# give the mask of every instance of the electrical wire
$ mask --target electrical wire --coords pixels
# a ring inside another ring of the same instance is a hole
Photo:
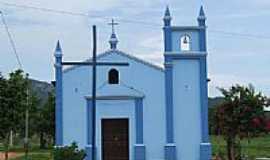
[[[264,39],[270,39],[270,36],[266,36],[251,34],[242,33],[232,32],[223,31],[219,30],[215,30],[211,29],[210,31],[216,33],[218,33],[231,36],[247,37],[253,38]]]
[[[59,10],[48,8],[39,7],[26,5],[20,5],[12,3],[2,2],[0,0],[0,4],[13,7],[28,9],[37,10],[39,11],[53,13],[62,14],[74,16],[88,17],[97,18],[106,19],[102,16],[92,15],[80,12],[76,12],[61,10]],[[154,26],[155,27],[161,24],[156,24],[143,21],[134,20],[118,19],[116,20],[126,23],[134,23],[146,25],[150,26]]]
[[[26,5],[22,5],[11,3],[4,2],[0,2],[0,4],[4,5],[9,6],[20,8],[28,9],[37,10],[44,12],[48,12],[52,13],[63,14],[75,16],[82,16],[87,17],[88,15],[89,14],[81,13],[72,12],[70,11],[58,10],[47,8],[32,6]]]
[[[13,39],[10,31],[5,19],[4,15],[2,11],[0,11],[2,22],[4,26],[10,42],[12,48],[17,60],[18,66],[19,64],[20,69],[22,69],[22,64],[19,57],[16,47],[15,43]]]
[[[67,11],[48,8],[39,7],[26,5],[20,5],[12,3],[8,3],[6,2],[0,1],[0,4],[8,6],[20,8],[37,10],[45,12],[61,14],[69,15],[73,16],[77,16],[88,17],[106,19],[102,16],[92,15],[84,13]],[[224,31],[220,30],[215,30],[209,29],[210,32],[226,35],[230,36],[245,37],[260,39],[270,39],[270,36],[266,36],[251,34],[241,33]],[[135,20],[129,20],[120,18],[118,19],[116,18],[119,22],[135,24],[139,24],[147,26],[154,28],[160,28],[161,24],[153,23],[145,21]]]

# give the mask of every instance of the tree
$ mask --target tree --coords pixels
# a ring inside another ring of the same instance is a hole
[[[53,93],[54,92],[49,93],[49,94],[47,102],[45,103],[43,107],[37,109],[37,111],[35,115],[35,132],[39,135],[40,139],[40,148],[45,148],[46,146],[46,139],[52,140],[53,138],[54,140],[55,124],[55,97]]]
[[[6,113],[3,111],[6,111],[7,107],[7,102],[8,100],[6,96],[7,92],[7,80],[0,74],[0,125],[0,139],[1,141],[5,141],[5,147],[6,149],[7,139],[8,135],[7,134],[9,130],[10,129],[6,126],[9,126],[8,118],[6,117]]]
[[[5,95],[6,95],[7,89],[7,80],[3,77],[1,73],[0,74],[0,109],[6,108],[5,107],[7,103],[7,99]],[[5,115],[0,115],[1,117],[5,117],[3,116]],[[1,114],[4,112],[0,112],[0,114]],[[0,134],[1,134],[2,133],[0,130]],[[0,135],[0,139],[2,136]]]
[[[226,141],[227,145],[227,155],[229,160],[236,160],[241,158],[241,147],[240,140],[244,138],[248,138],[249,139],[256,136],[260,135],[260,133],[264,132],[266,127],[265,123],[264,106],[268,106],[267,98],[260,93],[256,93],[253,86],[249,85],[248,87],[236,85],[227,90],[225,89],[220,89],[220,90],[224,96],[225,100],[221,105],[219,105],[215,114],[216,128],[219,133],[223,135]]]
[[[211,107],[213,108],[209,108],[208,114],[209,128],[209,134],[211,135],[215,135],[219,134],[217,132],[217,130],[215,126],[216,122],[215,121],[215,113],[217,109],[216,107]]]
[[[5,150],[5,159],[8,159],[9,143],[8,143],[11,131],[15,132],[19,130],[22,124],[22,119],[24,119],[24,112],[27,106],[27,91],[26,93],[28,82],[27,84],[27,79],[26,75],[24,75],[22,70],[16,70],[16,71],[9,74],[9,79],[5,80],[1,75],[0,85],[1,91],[0,90],[1,95],[0,102],[0,135],[2,140],[4,140]]]
[[[55,92],[51,92],[50,94],[49,92],[49,96],[46,104],[44,105],[43,114],[44,119],[46,120],[44,124],[44,128],[46,128],[45,132],[44,132],[47,136],[50,139],[54,140],[55,139],[54,135],[55,137],[55,97],[53,93]]]

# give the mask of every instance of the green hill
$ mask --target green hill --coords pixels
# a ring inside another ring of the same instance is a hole
[[[50,83],[42,81],[34,80],[35,79],[30,79],[31,87],[32,92],[34,92],[40,100],[41,102],[41,106],[43,106],[44,102],[45,104],[48,98],[49,93],[52,92],[54,87]]]

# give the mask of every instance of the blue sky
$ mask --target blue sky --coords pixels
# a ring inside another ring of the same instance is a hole
[[[64,53],[64,60],[82,60],[89,57],[91,50],[91,25],[96,24],[98,27],[98,51],[103,52],[109,48],[108,41],[111,32],[111,28],[107,25],[111,18],[115,18],[120,24],[116,30],[118,38],[120,42],[118,48],[123,51],[145,59],[157,64],[162,65],[163,58],[162,19],[166,5],[169,5],[172,13],[174,25],[197,25],[196,19],[198,14],[200,5],[204,4],[209,32],[208,33],[208,49],[209,53],[208,64],[209,76],[212,80],[209,86],[209,90],[210,96],[216,96],[220,94],[215,87],[227,87],[235,83],[246,84],[251,83],[259,90],[270,96],[270,71],[269,67],[270,57],[269,49],[270,39],[269,21],[270,15],[270,0],[210,0],[206,1],[194,0],[122,0],[40,0],[0,0],[0,8],[4,13],[17,46],[17,49],[25,71],[30,73],[31,77],[45,81],[50,81],[54,78],[53,61],[53,52],[57,40],[60,39]],[[3,25],[0,25],[0,48],[1,46],[0,71],[5,75],[18,67],[16,60],[6,35]],[[89,17],[85,17],[65,15],[3,5],[1,2],[13,3],[19,5],[24,5],[76,12],[89,14]],[[245,35],[232,34],[234,35],[221,33],[226,32],[240,33]],[[146,23],[132,23],[129,21],[142,21]],[[247,34],[257,36],[244,36]]]

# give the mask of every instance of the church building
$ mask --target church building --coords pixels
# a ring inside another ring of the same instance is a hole
[[[167,6],[163,19],[164,49],[164,63],[163,68],[138,57],[134,53],[130,54],[118,49],[118,40],[114,29],[109,41],[110,49],[97,55],[97,62],[109,62],[113,65],[103,65],[97,66],[96,75],[96,108],[92,104],[92,66],[76,65],[64,69],[62,60],[63,54],[59,41],[54,54],[55,58],[56,98],[56,146],[64,146],[76,142],[87,154],[86,160],[106,160],[211,160],[211,145],[209,141],[208,124],[208,95],[206,24],[206,17],[202,6],[197,18],[198,26],[176,26],[171,24],[172,16]],[[127,66],[115,65],[112,63],[127,63]],[[83,62],[92,62],[91,58]]]

